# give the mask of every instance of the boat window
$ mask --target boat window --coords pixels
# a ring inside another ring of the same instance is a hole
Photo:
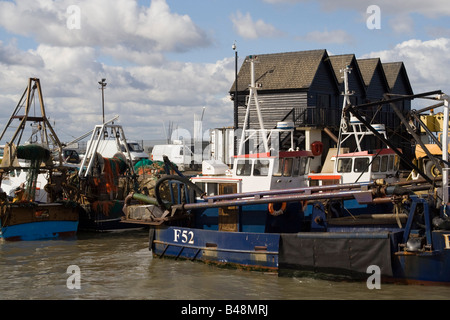
[[[380,159],[379,157],[375,157],[375,159],[373,159],[372,164],[372,172],[378,172],[380,168]]]
[[[282,171],[284,159],[275,159],[274,168],[273,176],[280,176],[282,175]]]
[[[337,171],[340,172],[351,172],[352,164],[352,159],[350,158],[339,158],[338,161],[338,166]]]
[[[207,183],[207,189],[206,191],[208,196],[218,195],[218,183],[209,183],[211,182]]]
[[[366,172],[368,171],[369,159],[370,158],[357,158],[355,159],[354,172]]]
[[[294,158],[293,166],[293,170],[292,175],[294,176],[298,176],[299,174],[299,169],[300,171],[299,165],[300,167],[301,162],[300,158]]]
[[[309,168],[309,163],[310,159],[307,157],[302,157],[301,159],[300,157],[299,174],[300,175],[308,174],[309,171],[308,166]]]
[[[284,161],[283,176],[291,176],[292,172],[292,170],[293,158],[286,158]]]
[[[205,192],[206,191],[206,187],[205,182],[195,182],[195,185],[199,187],[199,188]]]
[[[381,159],[381,166],[380,171],[385,172],[387,171],[388,160],[388,156],[382,156]]]
[[[236,175],[241,176],[250,176],[251,174],[251,161],[249,160],[238,160],[237,166],[236,169]]]
[[[394,157],[392,154],[390,157],[389,155],[388,171],[393,171],[394,169]]]
[[[269,160],[256,160],[254,164],[253,173],[254,176],[267,176],[269,171]]]
[[[144,151],[138,143],[129,143],[127,144],[130,151],[131,153],[131,151],[136,152],[142,152]]]
[[[399,170],[400,160],[398,156],[396,154],[394,157],[394,171],[398,171]]]

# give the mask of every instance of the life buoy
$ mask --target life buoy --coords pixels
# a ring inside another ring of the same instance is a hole
[[[274,208],[274,203],[269,203],[268,206],[268,210],[271,215],[276,216],[283,214],[287,206],[286,202],[282,202],[281,207],[280,209],[276,210]]]
[[[314,156],[317,156],[322,154],[323,150],[323,143],[319,141],[316,141],[311,144],[311,151]]]

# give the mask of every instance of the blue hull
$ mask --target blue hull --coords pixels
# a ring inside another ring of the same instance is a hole
[[[267,205],[262,204],[245,206],[235,208],[236,219],[231,220],[234,231],[228,231],[222,227],[229,228],[229,220],[221,220],[221,213],[217,207],[195,212],[193,228],[170,226],[150,227],[150,246],[155,256],[199,260],[205,262],[254,270],[273,271],[283,274],[300,273],[327,275],[356,279],[368,279],[370,267],[377,266],[383,280],[392,282],[438,284],[450,284],[450,230],[434,230],[427,234],[427,242],[433,244],[426,250],[409,250],[401,249],[409,238],[409,232],[414,233],[413,224],[406,224],[404,219],[402,229],[398,226],[396,220],[378,225],[379,218],[373,219],[370,225],[361,224],[355,225],[353,219],[340,220],[340,224],[334,224],[332,219],[323,224],[319,218],[324,214],[324,207],[315,205],[313,212],[300,213],[294,202],[288,209],[295,213],[290,215],[289,210],[276,217],[267,213]],[[359,210],[361,215],[374,209],[364,206],[359,207],[350,201],[346,207]],[[389,205],[385,208],[377,207],[382,210],[390,210]],[[294,230],[290,224],[298,226]]]
[[[46,239],[50,239],[72,237],[76,235],[78,227],[78,221],[43,221],[41,222],[36,222],[14,225],[2,228],[0,237],[8,241],[28,241]]]
[[[305,273],[310,274],[331,274],[335,276],[356,279],[368,279],[369,266],[379,266],[384,281],[389,282],[434,284],[450,284],[450,246],[448,242],[449,232],[433,232],[436,246],[442,248],[432,253],[404,253],[400,254],[396,251],[403,232],[331,232],[280,234],[241,232],[228,232],[178,227],[151,228],[150,244],[155,256],[194,260],[225,266],[236,267],[250,270],[271,271],[287,274]]]
[[[190,228],[169,227],[152,229],[153,235],[152,248],[155,255],[162,257],[182,258],[193,260],[199,260],[208,263],[212,263],[220,265],[268,271],[276,271],[278,267],[278,249],[280,236],[276,234],[238,232],[223,232]]]

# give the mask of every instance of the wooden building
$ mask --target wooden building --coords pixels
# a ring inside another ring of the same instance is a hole
[[[347,66],[351,68],[350,74],[348,76],[348,82],[349,90],[353,93],[350,98],[353,105],[357,105],[363,103],[366,96],[366,87],[358,64],[356,58],[354,54],[345,54],[343,55],[335,55],[329,57],[333,67],[334,72],[339,84],[339,106],[343,107],[343,100],[344,84],[343,71]]]
[[[311,143],[318,140],[324,142],[324,150],[335,146],[332,137],[322,131],[326,128],[337,134],[339,129],[342,111],[343,93],[344,88],[341,70],[348,66],[352,67],[352,71],[349,75],[349,89],[354,92],[351,98],[352,104],[358,105],[385,99],[388,93],[412,94],[412,89],[403,63],[386,63],[382,64],[380,58],[362,59],[356,59],[354,54],[335,55],[329,56],[325,49],[316,50],[257,55],[255,66],[255,78],[258,89],[258,99],[265,129],[274,129],[279,121],[292,121],[295,125],[297,136],[297,146],[303,149],[309,149]],[[237,93],[235,82],[231,87],[229,92],[233,101],[237,98],[237,110],[235,110],[235,122],[242,129],[246,110],[246,104],[249,94],[249,87],[251,80],[251,68],[247,57],[243,63],[237,75]],[[393,122],[392,110],[389,105],[383,105],[369,110],[364,110],[366,117],[374,123],[385,124],[387,128],[393,128],[398,124]],[[254,106],[250,106],[250,115],[246,127],[252,129],[259,129],[259,124]],[[407,101],[402,107],[404,111],[409,111],[411,107]]]
[[[257,55],[255,66],[255,78],[258,88],[258,96],[265,125],[267,129],[274,128],[279,121],[294,121],[297,126],[318,126],[328,124],[337,118],[335,113],[338,108],[339,87],[326,50],[307,51]],[[249,87],[251,79],[250,64],[246,58],[238,74],[238,110],[237,115],[239,127],[242,127],[246,109],[246,103],[249,92]],[[248,128],[259,128],[256,112],[251,112],[248,124]],[[234,83],[230,91],[233,101],[235,98]]]

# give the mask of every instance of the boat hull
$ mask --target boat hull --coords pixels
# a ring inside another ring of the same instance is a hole
[[[144,228],[143,224],[125,223],[121,221],[124,214],[122,210],[124,203],[122,200],[115,200],[113,201],[107,200],[105,201],[99,201],[91,203],[87,205],[83,205],[83,209],[80,213],[79,230],[86,231],[104,232],[128,229]]]
[[[63,238],[72,237],[76,235],[78,227],[79,215],[79,206],[67,205],[60,203],[52,203],[50,204],[42,204],[32,205],[14,204],[10,205],[2,212],[1,219],[1,238],[8,241],[24,241],[46,239]]]
[[[150,229],[150,244],[155,256],[177,258],[193,260],[197,260],[218,265],[225,266],[264,271],[277,271],[278,265],[278,258],[279,234],[235,232],[224,232],[191,228],[173,227],[157,227]]]
[[[434,245],[436,249],[431,252],[408,252],[397,251],[403,235],[403,231],[357,232],[325,232],[273,233],[229,232],[191,228],[158,226],[150,228],[150,247],[154,255],[160,257],[195,260],[218,265],[253,270],[277,272],[281,275],[313,275],[356,280],[367,280],[374,270],[378,270],[380,278],[385,282],[432,284],[450,284],[450,246],[449,242],[450,231],[439,231],[433,232]]]

